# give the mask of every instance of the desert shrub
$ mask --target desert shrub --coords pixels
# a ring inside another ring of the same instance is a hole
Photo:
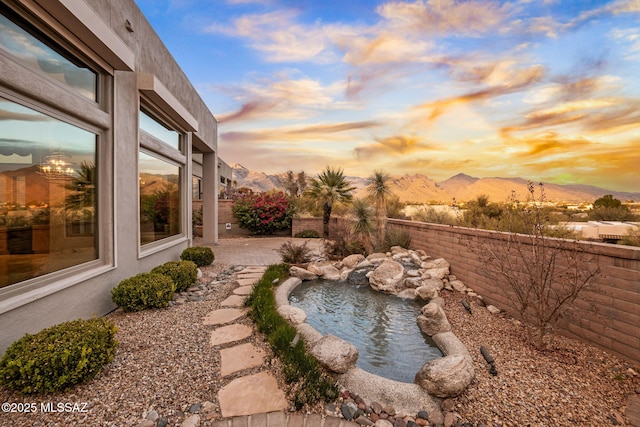
[[[161,274],[171,278],[176,287],[175,292],[182,292],[186,290],[196,282],[197,278],[198,267],[196,265],[193,261],[171,261],[156,267],[150,272]]]
[[[196,246],[187,248],[180,254],[180,259],[184,261],[191,261],[195,263],[197,267],[201,267],[210,265],[215,259],[214,254],[211,248],[203,246]]]
[[[399,246],[408,249],[411,243],[411,237],[409,233],[405,231],[393,229],[387,229],[385,235],[383,245],[381,249],[384,252],[389,251],[391,247],[395,246]]]
[[[275,279],[281,280],[287,276],[289,266],[284,264],[270,266],[257,284],[246,302],[251,308],[251,316],[256,323],[258,329],[266,335],[272,349],[283,365],[283,372],[288,383],[295,384],[296,392],[294,398],[294,404],[297,409],[301,409],[306,405],[312,405],[320,401],[331,401],[337,398],[338,392],[335,382],[331,377],[306,350],[303,338],[293,345],[297,330],[283,319],[277,312],[274,294],[272,289]]]
[[[303,230],[295,234],[294,237],[299,238],[318,238],[320,237],[319,233],[315,230],[311,229],[306,229],[308,230]]]
[[[104,366],[113,360],[118,343],[115,339],[117,328],[112,321],[100,318],[94,318],[89,320],[78,320],[62,323],[43,330],[36,334],[28,334],[16,341],[9,347],[0,361],[0,384],[24,394],[48,393],[67,390],[94,377]]]
[[[283,192],[271,193],[244,194],[234,200],[232,212],[241,227],[249,230],[256,234],[271,234],[277,230],[286,229],[290,227],[293,214],[293,206]]]
[[[121,281],[118,286],[112,289],[112,301],[119,307],[126,311],[138,311],[150,308],[159,308],[166,307],[171,300],[175,291],[176,287],[173,281],[170,277],[156,273],[142,273]]]
[[[296,245],[293,241],[289,241],[282,244],[280,248],[276,251],[280,254],[283,262],[293,264],[300,264],[306,262],[310,260],[311,249],[307,247],[307,241],[300,245]]]

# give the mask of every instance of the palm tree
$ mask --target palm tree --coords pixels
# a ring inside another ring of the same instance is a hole
[[[352,199],[351,192],[355,189],[345,177],[343,173],[342,169],[333,169],[328,165],[323,172],[317,175],[317,178],[312,178],[308,192],[310,197],[323,203],[323,237],[328,239],[329,233],[329,223],[332,209],[334,202],[349,203]]]
[[[369,183],[366,188],[370,199],[371,199],[375,206],[375,210],[377,233],[377,244],[378,248],[382,246],[385,237],[387,217],[386,206],[387,202],[393,194],[389,186],[390,175],[378,169],[368,180]]]

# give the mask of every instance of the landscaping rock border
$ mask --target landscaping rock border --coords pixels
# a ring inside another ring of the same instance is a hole
[[[303,268],[296,266],[291,269],[291,277],[275,289],[275,298],[279,311],[287,312],[289,306],[289,295],[303,280],[315,276],[329,280],[348,280],[355,273],[359,282],[364,271],[373,289],[411,299],[420,298],[426,302],[417,320],[422,331],[431,337],[443,353],[443,357],[426,363],[417,373],[415,384],[402,383],[371,374],[355,366],[358,355],[351,350],[352,345],[336,337],[331,336],[332,347],[341,349],[329,353],[319,351],[318,342],[327,338],[305,322],[292,322],[304,339],[309,349],[324,367],[338,374],[341,385],[371,400],[385,401],[404,410],[422,408],[434,413],[439,412],[439,398],[453,397],[462,393],[475,377],[473,359],[465,346],[452,332],[444,310],[444,301],[439,294],[443,289],[466,293],[474,298],[478,297],[458,279],[449,273],[449,263],[441,258],[432,260],[424,251],[414,251],[394,246],[388,254],[374,253],[365,258],[360,255],[352,255],[338,262],[322,261],[312,263]]]

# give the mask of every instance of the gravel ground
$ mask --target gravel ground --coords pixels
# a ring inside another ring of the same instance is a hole
[[[476,380],[464,393],[453,400],[462,420],[474,424],[484,423],[490,426],[593,426],[626,425],[623,417],[627,395],[640,391],[639,366],[625,361],[593,346],[561,336],[556,336],[550,350],[540,351],[527,344],[525,326],[503,313],[492,315],[487,310],[472,303],[472,315],[467,313],[461,303],[463,294],[445,292],[446,312],[455,333],[468,348],[475,362]],[[485,346],[496,361],[497,376],[489,375],[489,366],[480,352],[480,346]]]
[[[220,352],[211,350],[208,342],[210,327],[201,325],[204,316],[219,307],[219,303],[232,292],[230,279],[216,285],[206,301],[192,302],[163,309],[131,313],[115,312],[109,315],[119,328],[117,338],[120,342],[115,360],[92,381],[69,392],[43,396],[23,396],[0,387],[0,402],[35,404],[37,411],[33,413],[3,413],[0,417],[0,426],[138,426],[147,412],[153,410],[166,418],[170,426],[179,425],[187,416],[192,405],[210,401],[210,409],[202,418],[204,427],[220,417],[216,392],[235,377],[220,379]],[[456,334],[468,347],[475,361],[476,380],[465,393],[449,402],[461,421],[475,426],[482,423],[491,426],[593,426],[624,425],[623,413],[627,394],[640,391],[640,378],[632,374],[630,368],[638,372],[639,368],[599,349],[562,337],[556,338],[552,351],[540,352],[526,345],[526,328],[504,315],[492,315],[486,310],[472,304],[473,314],[469,316],[460,303],[462,295],[444,292],[447,314]],[[281,367],[260,335],[255,334],[247,340],[265,349],[269,368],[279,379],[281,387],[287,389],[282,380]],[[42,412],[40,404],[79,403],[86,412]],[[479,351],[481,345],[486,346],[496,361],[498,376],[488,374],[488,366]],[[230,271],[228,266],[214,265],[202,270],[208,282],[218,274]],[[307,410],[323,412],[322,405]],[[240,321],[250,323],[249,318]]]

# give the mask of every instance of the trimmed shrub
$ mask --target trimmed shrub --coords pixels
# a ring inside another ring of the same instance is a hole
[[[151,270],[151,273],[156,273],[164,275],[172,279],[175,285],[175,292],[183,292],[193,285],[197,280],[197,276],[198,268],[193,261],[170,261]]]
[[[282,244],[280,248],[277,251],[281,257],[282,261],[286,263],[295,264],[299,264],[310,261],[311,248],[310,250],[307,246],[306,240],[302,245],[297,245],[291,241],[289,241]]]
[[[175,291],[176,287],[173,281],[170,277],[156,273],[142,273],[121,281],[119,285],[112,289],[112,301],[119,307],[126,311],[138,311],[150,308],[161,308],[166,307],[171,300]]]
[[[62,323],[43,330],[36,334],[27,334],[9,347],[0,361],[0,384],[24,394],[48,393],[67,390],[94,377],[103,366],[113,361],[118,343],[115,339],[117,328],[112,321],[101,318],[95,318],[88,320],[78,320]]]
[[[294,237],[299,238],[318,238],[320,237],[319,233],[315,230],[311,229],[306,229],[308,230],[303,230],[295,234]]]
[[[201,267],[210,265],[215,259],[213,251],[210,247],[200,246],[193,246],[185,249],[180,255],[180,259],[184,261],[191,261],[195,263],[197,267]]]

